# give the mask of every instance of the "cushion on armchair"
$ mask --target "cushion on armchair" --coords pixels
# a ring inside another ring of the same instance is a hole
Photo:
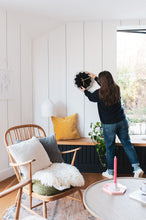
[[[32,180],[32,190],[35,194],[36,193],[40,195],[49,196],[55,195],[59,193],[64,192],[56,189],[56,188],[48,186],[42,184],[41,181],[36,180]],[[23,187],[28,190],[29,188],[29,186],[27,185]],[[21,177],[22,182],[25,178],[23,177]],[[67,188],[66,190],[68,190]]]
[[[52,163],[60,163],[64,162],[63,157],[62,159],[62,155],[59,149],[55,138],[55,134],[53,134],[53,135],[49,137],[39,138],[38,139],[43,146],[49,157]],[[15,143],[19,143],[23,141],[21,140],[15,140]]]
[[[36,172],[32,177],[33,180],[36,180],[42,182],[40,183],[46,186],[53,187],[58,190],[63,190],[67,189],[71,187],[80,187],[84,185],[84,179],[82,175],[76,167],[69,164],[63,163],[54,163],[49,167],[47,168]]]
[[[36,160],[32,163],[32,175],[39,170],[44,169],[51,165],[52,163],[50,160],[50,159],[44,148],[40,142],[36,137],[34,137],[30,139],[13,145],[8,146],[8,149],[12,155],[16,163],[20,163],[24,162],[34,159]],[[26,166],[21,166],[20,168],[21,172],[26,178],[29,176],[29,172],[28,165]]]
[[[64,162],[63,157],[62,159],[62,155],[58,147],[55,137],[55,135],[51,135],[53,136],[43,138],[39,138],[39,140],[43,146],[49,156],[50,159],[52,163],[60,163]]]

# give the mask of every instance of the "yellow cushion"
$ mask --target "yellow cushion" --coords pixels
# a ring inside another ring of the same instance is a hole
[[[77,130],[76,126],[77,122],[77,114],[75,114],[64,118],[60,117],[55,117],[53,116],[51,117],[54,128],[54,132],[56,135],[56,140],[74,139],[76,139],[80,138],[80,137]]]

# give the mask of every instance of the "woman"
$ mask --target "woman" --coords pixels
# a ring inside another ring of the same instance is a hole
[[[96,90],[92,93],[86,90],[85,88],[81,87],[80,91],[83,91],[90,101],[94,102],[98,102],[97,103],[99,114],[100,119],[103,124],[103,132],[105,143],[106,148],[107,170],[101,174],[104,175],[102,176],[112,179],[113,177],[113,167],[115,144],[115,136],[117,135],[122,144],[123,147],[130,161],[132,166],[134,169],[134,176],[135,178],[142,177],[143,173],[144,173],[142,169],[140,167],[137,155],[135,150],[130,141],[130,139],[128,131],[128,123],[123,109],[121,105],[120,94],[120,88],[115,82],[110,72],[106,71],[104,71],[99,73],[98,77],[90,73],[89,72],[89,76],[93,78],[100,86],[100,88]]]

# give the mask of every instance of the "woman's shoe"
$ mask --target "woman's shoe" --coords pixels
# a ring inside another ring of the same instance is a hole
[[[144,172],[141,168],[139,168],[135,171],[133,171],[134,173],[134,178],[138,178],[143,176]]]
[[[106,171],[102,173],[102,177],[103,176],[109,179],[113,179],[113,175],[111,173],[110,175],[107,169]]]

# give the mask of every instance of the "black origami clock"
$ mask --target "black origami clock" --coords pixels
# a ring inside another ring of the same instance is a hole
[[[91,77],[85,72],[80,72],[76,75],[75,80],[75,84],[76,84],[78,88],[84,87],[85,88],[89,87],[91,82],[92,82]]]

